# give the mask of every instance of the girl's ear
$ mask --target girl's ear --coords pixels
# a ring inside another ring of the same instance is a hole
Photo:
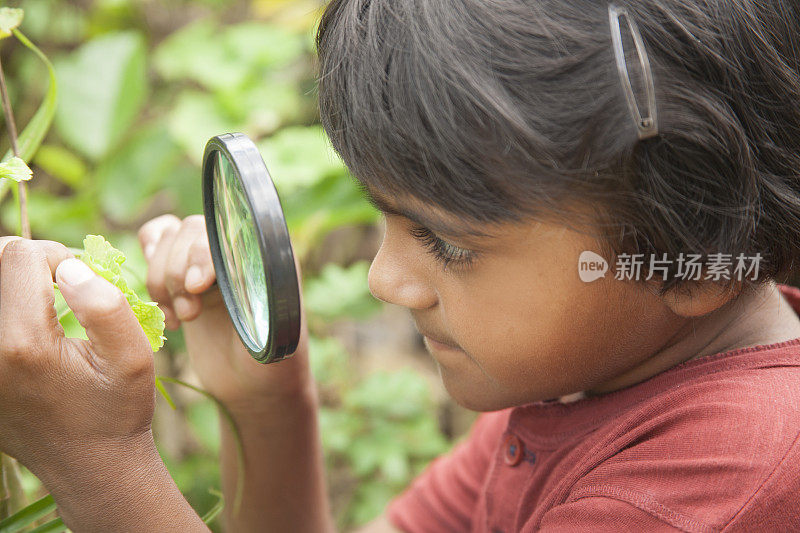
[[[729,287],[710,282],[702,282],[691,286],[679,287],[674,287],[665,292],[661,297],[664,303],[677,315],[688,318],[699,317],[715,311],[738,296],[742,291],[741,283],[737,283]]]

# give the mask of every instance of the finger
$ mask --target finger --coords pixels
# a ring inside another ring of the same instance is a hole
[[[170,227],[178,228],[181,223],[180,219],[176,216],[171,214],[165,214],[149,221],[142,226],[138,233],[139,242],[145,257],[149,262],[156,249],[157,244],[166,229]]]
[[[172,298],[166,286],[165,282],[167,261],[169,260],[170,251],[178,232],[179,226],[170,226],[165,229],[160,238],[152,255],[149,266],[147,276],[146,285],[148,292],[153,300],[168,307],[172,307]]]
[[[58,242],[49,240],[36,240],[33,241],[36,245],[44,248],[47,257],[51,272],[54,273],[58,264],[66,257],[74,257],[74,254],[62,244]],[[0,237],[0,255],[7,244],[12,241],[22,239],[22,237],[14,236],[7,236],[3,237]]]
[[[216,275],[210,250],[210,246],[207,234],[204,228],[203,235],[195,240],[189,250],[188,265],[189,265],[186,276],[185,285],[186,290],[191,293],[198,294],[203,293],[211,287],[216,279]]]
[[[196,317],[201,310],[201,302],[198,296],[187,292],[185,288],[189,254],[194,242],[204,238],[205,232],[204,218],[198,215],[189,217],[185,219],[173,243],[167,263],[165,284],[173,300],[173,307],[178,318],[183,321],[190,320]]]
[[[27,239],[11,239],[3,238],[2,247],[0,251],[0,341],[6,346],[31,346],[37,344],[43,345],[63,335],[63,330],[59,325],[54,305],[53,274],[59,263],[73,256],[66,247],[53,241],[35,241]]]
[[[204,239],[205,231],[204,217],[198,215],[186,217],[180,228],[169,253],[169,257],[167,262],[165,283],[171,295],[176,296],[186,292],[185,286],[190,250],[196,241]]]
[[[165,316],[165,328],[171,330],[177,330],[180,326],[180,321],[177,317],[176,313],[171,307],[160,304],[157,306],[164,312]]]
[[[36,242],[45,252],[51,273],[51,282],[55,280],[54,275],[58,266],[63,260],[76,257],[66,246],[58,242],[49,240],[37,240]]]
[[[85,328],[87,336],[97,356],[123,371],[146,369],[152,364],[152,349],[148,340],[123,293],[116,287],[103,278],[97,275],[79,259],[67,259],[60,264],[56,271],[57,282],[66,302],[81,325]]]
[[[1,256],[3,250],[7,244],[13,240],[23,239],[21,238],[23,237],[15,236],[2,236],[4,237],[0,237],[0,254]]]

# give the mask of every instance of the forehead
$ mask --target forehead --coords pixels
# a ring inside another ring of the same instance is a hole
[[[477,242],[498,238],[503,232],[498,225],[491,225],[478,221],[461,218],[442,209],[408,196],[388,196],[378,191],[374,191],[364,184],[360,184],[359,187],[367,200],[377,209],[386,214],[404,217],[438,234],[468,242]]]

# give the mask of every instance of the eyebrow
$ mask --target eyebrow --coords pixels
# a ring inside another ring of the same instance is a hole
[[[465,225],[457,225],[446,222],[437,217],[432,217],[422,212],[406,207],[395,207],[385,198],[379,194],[375,194],[363,183],[359,182],[358,187],[367,201],[375,208],[385,214],[400,216],[408,219],[434,232],[458,239],[468,240],[471,238],[486,238],[493,236],[476,228]]]

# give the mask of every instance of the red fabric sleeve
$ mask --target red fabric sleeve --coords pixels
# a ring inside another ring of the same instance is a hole
[[[406,490],[389,503],[387,510],[387,518],[394,526],[407,533],[426,532],[424,533],[463,531],[469,530],[476,504],[493,455],[500,443],[501,437],[507,426],[510,409],[500,411],[483,413],[475,421],[466,440],[459,443],[448,453],[434,459]]]
[[[596,533],[616,533],[622,531],[672,532],[685,531],[672,526],[649,513],[627,502],[606,497],[586,497],[554,507],[544,515],[537,531],[544,533],[572,533],[580,531]]]

